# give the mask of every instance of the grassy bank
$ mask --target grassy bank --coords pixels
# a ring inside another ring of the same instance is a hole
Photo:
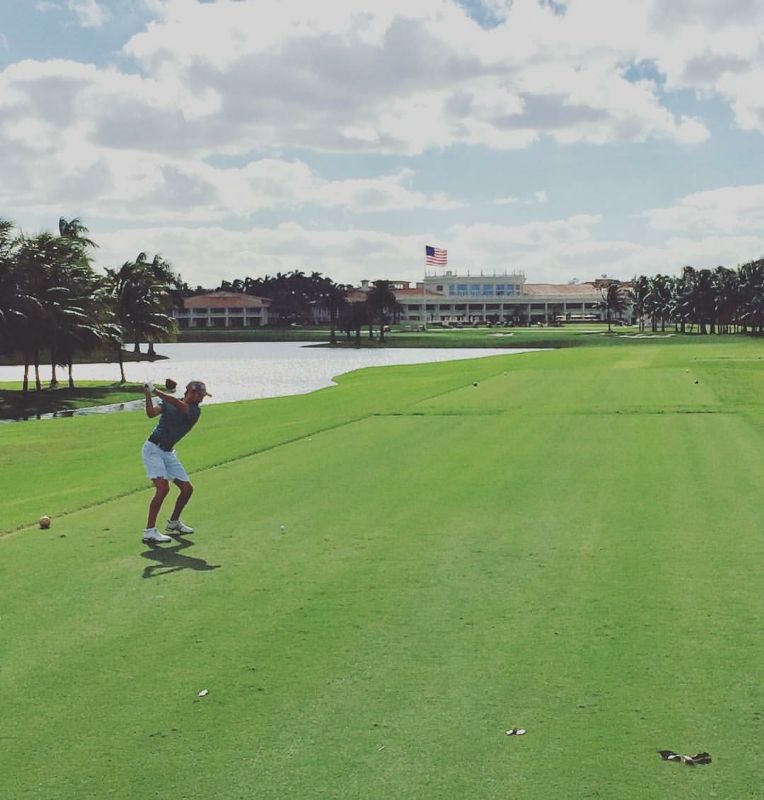
[[[760,790],[761,760],[758,742],[764,703],[764,653],[759,565],[764,553],[759,504],[764,448],[764,347],[755,340],[640,342],[456,362],[365,370],[340,377],[338,386],[308,395],[209,407],[180,450],[198,489],[186,516],[198,532],[160,550],[139,544],[147,501],[138,450],[152,423],[139,413],[1,426],[0,566],[3,655],[0,694],[4,698],[3,785],[14,798],[343,798],[619,798],[753,798]],[[693,769],[661,761],[655,750],[711,751],[713,764]],[[50,532],[27,526],[43,512],[54,516]],[[525,737],[505,737],[504,729],[526,727]]]
[[[719,337],[694,334],[679,335],[672,330],[640,333],[636,327],[614,327],[609,332],[606,323],[552,327],[505,328],[491,327],[452,329],[432,327],[425,331],[413,331],[404,326],[394,327],[381,343],[375,327],[373,338],[369,338],[367,329],[362,332],[360,348],[395,347],[428,347],[557,348],[625,345],[637,342],[654,343],[690,343],[716,341]],[[278,329],[274,328],[181,330],[178,340],[182,343],[213,342],[329,341],[329,328],[312,328]],[[349,339],[341,332],[337,332],[337,347],[357,347],[354,333]],[[723,336],[723,340],[747,338],[744,336]]]
[[[0,420],[5,419],[31,418],[38,415],[89,407],[119,403],[140,399],[143,395],[142,384],[83,381],[77,383],[76,388],[71,389],[64,383],[53,389],[45,385],[39,392],[33,388],[24,395],[21,382],[8,382],[0,383]]]

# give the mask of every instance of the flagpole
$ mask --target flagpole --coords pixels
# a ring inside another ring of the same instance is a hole
[[[425,281],[426,277],[427,251],[427,247],[425,250],[425,266],[423,276],[423,306],[422,304],[423,312],[423,329],[426,333],[427,327],[427,320],[426,297]]]

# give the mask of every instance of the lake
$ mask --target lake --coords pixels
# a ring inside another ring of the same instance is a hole
[[[174,378],[182,388],[189,380],[203,380],[214,397],[205,400],[205,404],[227,402],[307,393],[333,384],[333,377],[361,368],[426,363],[530,352],[534,349],[510,348],[410,348],[358,349],[314,347],[304,342],[235,342],[231,343],[180,343],[156,345],[157,353],[168,358],[152,362],[125,362],[125,374],[129,382],[152,381],[160,386],[168,376]],[[99,380],[116,381],[120,378],[117,364],[95,363],[74,365],[74,381]],[[0,367],[0,381],[20,381],[22,376],[22,367]],[[120,410],[142,405],[143,401],[138,401],[103,410]],[[41,378],[46,385],[50,378],[50,366],[41,367]],[[66,370],[59,370],[59,381],[65,382]]]

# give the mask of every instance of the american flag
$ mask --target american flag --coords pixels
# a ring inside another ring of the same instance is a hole
[[[426,265],[447,265],[447,251],[446,249],[434,247],[426,245],[425,249],[426,259]]]

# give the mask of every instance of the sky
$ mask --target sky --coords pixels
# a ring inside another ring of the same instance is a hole
[[[225,280],[291,271],[320,272],[338,282],[358,284],[362,279],[422,280],[425,244],[448,249],[448,269],[460,274],[523,272],[531,284],[677,273],[684,267],[736,266],[764,255],[764,13],[760,0],[0,0],[0,218],[12,220],[25,234],[57,230],[59,217],[81,219],[98,245],[96,266],[117,266],[143,252],[167,259],[190,285],[212,288]]]

